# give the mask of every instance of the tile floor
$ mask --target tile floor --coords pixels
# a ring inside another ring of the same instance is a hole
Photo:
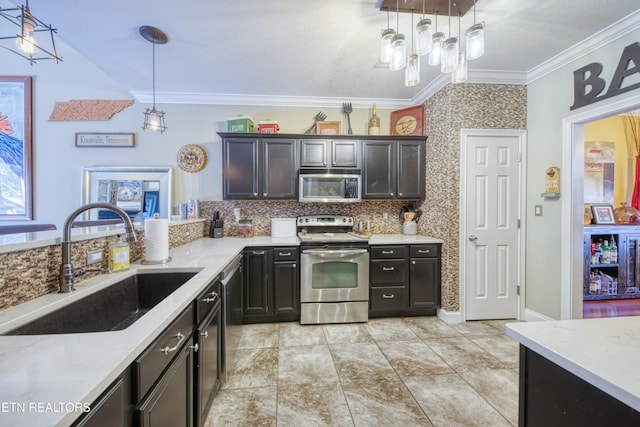
[[[286,323],[243,325],[236,363],[214,401],[206,422],[206,426],[467,426],[517,426],[518,396],[518,343],[505,335],[505,321],[478,321],[450,326],[435,317],[373,319],[364,324],[306,325]]]

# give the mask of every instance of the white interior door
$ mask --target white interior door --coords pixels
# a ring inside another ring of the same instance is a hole
[[[466,320],[518,318],[518,288],[520,273],[520,192],[521,186],[520,155],[522,135],[513,132],[489,131],[464,131],[462,138],[464,160],[462,201],[463,213],[463,226],[461,230],[461,277],[463,281],[465,316]]]

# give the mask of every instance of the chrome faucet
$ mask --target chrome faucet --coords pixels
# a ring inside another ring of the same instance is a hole
[[[125,211],[118,207],[108,203],[89,203],[77,209],[69,215],[65,222],[63,230],[62,251],[62,263],[60,269],[59,293],[68,293],[74,291],[73,282],[74,278],[85,273],[83,269],[74,270],[71,261],[71,250],[72,246],[71,237],[71,230],[74,219],[81,213],[91,209],[104,209],[112,211],[119,215],[122,219],[125,225],[125,242],[135,242],[137,239],[131,220]]]

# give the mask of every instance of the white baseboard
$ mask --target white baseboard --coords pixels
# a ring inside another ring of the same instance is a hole
[[[542,321],[548,321],[555,320],[551,318],[534,311],[529,309],[525,309],[524,318],[523,320],[527,322]]]
[[[449,312],[443,309],[439,309],[437,312],[437,316],[446,323],[450,324],[457,323],[461,323],[463,322],[462,317],[460,312]]]

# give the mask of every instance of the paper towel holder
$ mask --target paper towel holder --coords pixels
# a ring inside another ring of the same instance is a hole
[[[146,265],[154,265],[165,264],[172,261],[171,255],[170,257],[169,255],[166,259],[160,260],[144,260],[146,259],[141,260],[141,264]],[[156,212],[153,217],[156,220],[160,218],[160,215]]]

